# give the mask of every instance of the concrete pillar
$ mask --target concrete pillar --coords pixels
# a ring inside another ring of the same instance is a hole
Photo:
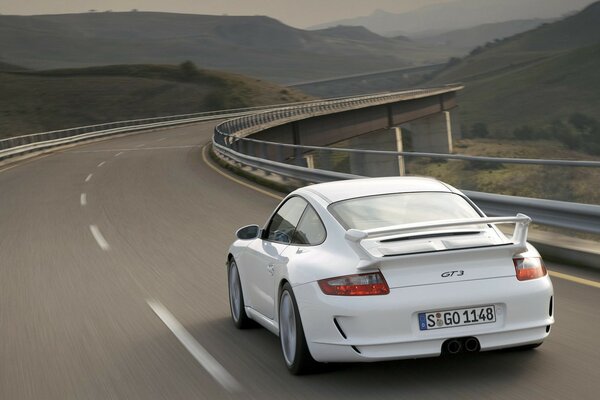
[[[394,176],[398,176],[400,172],[400,161],[397,156],[356,153],[348,153],[350,169],[349,173],[371,177]],[[400,130],[392,129],[393,130],[385,129],[356,137],[349,140],[339,147],[347,147],[355,149],[374,150],[398,151],[398,140],[400,140],[400,148],[402,148],[402,139]]]
[[[308,168],[313,169],[315,169],[315,165],[314,156],[313,154],[307,154],[309,155],[305,155],[304,158],[306,160],[306,164]]]
[[[412,121],[401,126],[408,128],[411,132],[412,151],[419,152],[427,152],[447,154],[452,152],[452,130],[451,115],[449,111],[443,111],[443,112],[427,117]]]
[[[396,151],[399,152],[403,152],[402,131],[400,127],[393,127],[392,129],[391,127],[393,134],[394,132],[396,143]],[[405,168],[404,157],[402,156],[398,156],[398,173],[401,177],[405,175]]]

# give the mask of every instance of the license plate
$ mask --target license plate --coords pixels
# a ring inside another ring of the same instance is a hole
[[[492,323],[496,321],[495,305],[451,310],[437,311],[418,314],[419,322],[419,327],[421,331],[461,326]]]

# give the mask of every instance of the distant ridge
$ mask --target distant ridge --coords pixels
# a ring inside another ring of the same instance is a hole
[[[465,54],[476,47],[492,41],[503,39],[521,33],[531,30],[540,26],[545,23],[555,22],[557,20],[543,19],[528,19],[526,20],[516,20],[497,23],[484,24],[469,28],[444,32],[439,34],[430,35],[416,38],[418,42],[436,46],[441,46],[454,49],[458,52]]]
[[[476,49],[466,58],[454,61],[427,83],[432,85],[460,81],[465,83],[466,88],[461,94],[461,121],[468,127],[476,123],[485,123],[494,134],[510,136],[515,129],[526,126],[542,135],[551,124],[564,120],[574,114],[585,114],[597,119],[600,108],[600,23],[600,0],[572,16]]]
[[[188,59],[203,67],[225,70],[279,82],[313,79],[440,62],[452,55],[438,49],[432,51],[431,46],[381,37],[363,28],[340,27],[315,32],[292,28],[272,18],[261,16],[225,16],[140,12],[112,12],[55,15],[21,16],[0,16],[0,47],[3,59],[30,68],[38,69],[84,67],[96,65],[141,63],[168,64],[178,63]]]
[[[5,71],[5,72],[16,71],[26,71],[27,69],[21,66],[16,65],[0,61],[0,72]]]
[[[544,18],[557,18],[571,11],[580,9],[590,4],[593,0],[504,0],[500,1],[492,0],[456,0],[437,4],[427,5],[412,11],[401,13],[393,13],[378,9],[368,16],[338,20],[313,26],[307,29],[320,29],[339,25],[362,26],[376,33],[387,36],[405,35],[412,36],[416,33],[435,30],[440,32],[467,28],[482,24],[502,22],[519,19]]]

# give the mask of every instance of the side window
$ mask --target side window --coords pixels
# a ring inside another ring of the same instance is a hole
[[[317,245],[322,243],[326,237],[326,231],[316,211],[310,206],[308,206],[301,219],[299,222],[293,237],[292,243],[306,245]]]
[[[272,218],[269,224],[266,239],[272,241],[286,243],[290,243],[295,229],[307,205],[306,201],[299,197],[292,197],[283,204]]]

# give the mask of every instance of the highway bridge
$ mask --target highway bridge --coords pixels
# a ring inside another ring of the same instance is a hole
[[[320,374],[301,377],[290,376],[284,366],[277,338],[263,329],[237,331],[230,322],[224,258],[236,228],[246,224],[263,222],[282,196],[220,168],[207,154],[219,119],[178,126],[159,127],[83,143],[57,147],[50,152],[0,166],[0,376],[0,399],[207,399],[236,398],[269,399],[429,398],[596,399],[600,388],[600,312],[600,271],[549,262],[555,288],[557,321],[548,340],[538,350],[496,352],[450,357],[367,364],[327,365]]]

